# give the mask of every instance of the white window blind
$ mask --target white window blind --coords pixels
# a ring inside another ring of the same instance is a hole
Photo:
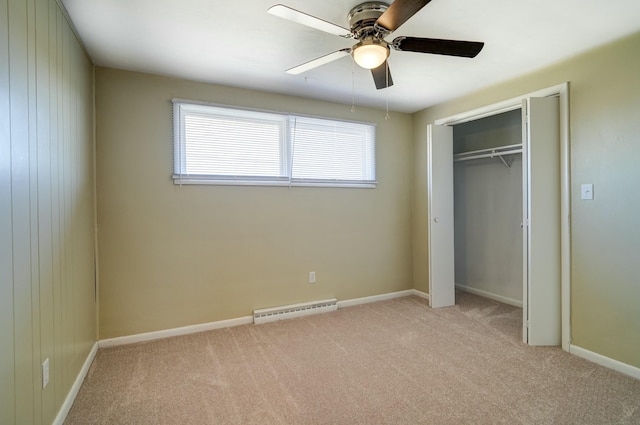
[[[276,180],[287,179],[286,128],[286,118],[280,115],[194,104],[174,103],[175,144],[174,149],[174,173],[178,179],[219,179],[223,180],[272,179]]]
[[[301,185],[375,187],[375,125],[231,108],[174,100],[174,181],[178,184],[240,184],[271,185]]]
[[[290,120],[290,134],[292,149],[292,166],[291,179],[295,182],[327,182],[331,181],[349,183],[375,183],[375,126],[364,124],[305,117],[293,116]]]

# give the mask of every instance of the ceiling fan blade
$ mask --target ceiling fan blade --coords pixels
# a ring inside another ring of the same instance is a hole
[[[350,54],[351,49],[345,48],[315,59],[289,69],[285,71],[287,73],[296,75],[307,71],[331,62],[341,58]]]
[[[383,14],[377,19],[376,24],[390,31],[394,31],[398,28],[422,8],[432,0],[394,0]]]
[[[382,89],[393,86],[393,81],[391,75],[388,64],[388,61],[386,61],[378,67],[371,70],[374,81],[377,89]]]
[[[351,38],[351,31],[347,29],[332,23],[294,9],[281,4],[277,4],[269,8],[267,12],[272,15],[316,29],[332,34],[347,38]]]
[[[397,37],[390,46],[397,50],[445,55],[472,58],[478,55],[484,46],[483,42],[476,42],[425,38],[411,37]]]

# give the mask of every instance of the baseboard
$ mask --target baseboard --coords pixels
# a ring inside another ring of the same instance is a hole
[[[168,329],[113,338],[98,341],[100,348],[110,347],[160,339],[177,336],[190,334],[217,329],[243,325],[253,323],[253,316],[245,316],[243,317],[200,324]]]
[[[575,345],[569,345],[569,352],[577,356],[622,373],[636,379],[640,379],[640,368],[618,361],[594,352],[588,350]]]
[[[429,294],[422,291],[421,291],[414,289],[413,291],[413,295],[415,295],[419,297],[423,298],[427,300],[429,300]]]
[[[253,323],[253,316],[244,316],[244,317],[188,326],[144,333],[100,340],[99,345],[100,348],[112,347],[165,338],[196,333],[205,331]],[[337,303],[338,308],[348,307],[368,303],[386,300],[413,295],[428,299],[429,295],[423,292],[412,289],[401,291],[359,298],[339,301]]]
[[[467,292],[487,298],[506,304],[514,306],[521,308],[523,307],[522,301],[517,300],[502,296],[478,289],[459,284],[455,284],[456,289]]]
[[[414,295],[414,289],[401,291],[358,298],[346,300],[338,301],[338,308],[342,308],[354,306],[362,304],[370,303],[413,295]]]
[[[64,422],[72,406],[84,380],[95,357],[99,347],[99,343],[95,341],[83,365],[65,399],[52,424],[53,425],[63,425]]]

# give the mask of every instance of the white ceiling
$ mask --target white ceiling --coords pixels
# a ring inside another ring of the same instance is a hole
[[[94,63],[101,66],[179,77],[194,80],[350,104],[354,97],[356,105],[384,108],[387,101],[392,111],[413,112],[535,70],[640,30],[640,0],[433,0],[390,36],[389,40],[401,35],[486,42],[483,51],[474,59],[392,51],[389,62],[395,84],[388,89],[376,90],[370,72],[353,65],[353,61],[347,57],[300,75],[288,75],[285,70],[320,56],[352,45],[353,41],[328,34],[267,14],[267,9],[278,2],[348,28],[347,13],[359,0],[62,0]]]

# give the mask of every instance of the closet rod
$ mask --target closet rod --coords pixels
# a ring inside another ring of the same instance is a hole
[[[507,153],[510,151],[518,150],[518,152],[521,152],[522,144],[514,144],[512,145],[507,145],[471,151],[461,152],[454,155],[454,158],[461,158],[469,156],[470,158],[471,156],[475,157],[480,154],[490,153],[494,154],[502,152]]]
[[[483,154],[478,154],[455,158],[454,162],[464,161],[483,158],[488,158],[501,157],[504,155],[509,155],[523,152],[522,151],[522,148],[508,151],[498,152],[494,152]]]

